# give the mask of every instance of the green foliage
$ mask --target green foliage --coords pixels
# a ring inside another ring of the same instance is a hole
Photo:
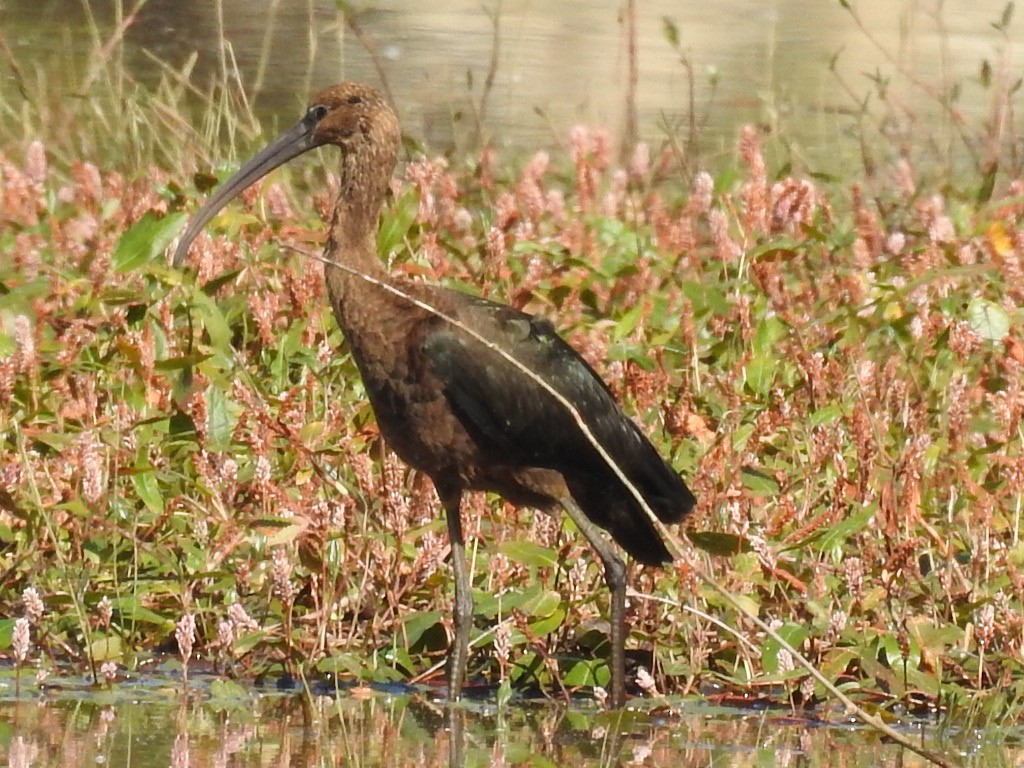
[[[629,640],[668,696],[708,679],[771,689],[812,702],[823,693],[774,641],[758,635],[699,580],[715,577],[841,686],[885,699],[978,702],[978,710],[1013,712],[1022,609],[1022,315],[1016,239],[1020,201],[997,188],[981,208],[972,189],[946,189],[947,200],[880,189],[875,200],[787,176],[771,188],[754,163],[701,183],[712,191],[706,204],[671,179],[615,186],[607,170],[592,166],[486,188],[473,174],[426,166],[399,191],[381,224],[380,250],[395,272],[480,290],[532,311],[549,313],[698,494],[701,506],[685,527],[690,543],[672,568],[633,570]],[[174,626],[186,610],[199,619],[198,648],[220,668],[250,675],[282,670],[364,681],[406,680],[435,665],[447,650],[450,602],[444,526],[431,487],[382,448],[355,366],[329,312],[319,264],[278,245],[319,227],[312,204],[297,194],[298,226],[237,209],[213,221],[184,274],[168,269],[162,255],[184,221],[183,200],[142,179],[128,189],[77,182],[59,197],[48,177],[4,198],[0,297],[0,550],[6,559],[0,615],[22,615],[24,589],[38,589],[46,611],[33,630],[33,658],[53,663],[135,665],[161,650],[175,651]],[[599,568],[569,525],[481,497],[467,498],[475,604],[473,671],[499,686],[504,698],[535,683],[550,691],[608,684],[606,602]],[[14,621],[0,619],[0,649],[9,652]],[[215,697],[228,708],[238,692],[225,687]],[[799,218],[781,203],[809,199]],[[508,222],[492,220],[500,206],[515,208]],[[5,158],[6,179],[25,173]]]
[[[112,259],[113,269],[117,272],[126,272],[135,270],[148,262],[152,262],[163,254],[173,239],[178,235],[185,224],[186,214],[181,213],[160,217],[149,211],[125,232],[119,241]]]

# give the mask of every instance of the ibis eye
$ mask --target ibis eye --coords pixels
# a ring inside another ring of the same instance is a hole
[[[323,105],[314,105],[307,111],[307,118],[314,122],[318,122],[327,116],[329,109]]]

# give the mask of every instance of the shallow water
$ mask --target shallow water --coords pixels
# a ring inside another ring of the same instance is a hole
[[[205,766],[479,766],[483,765],[588,766],[633,765],[656,766],[924,766],[925,761],[857,726],[835,722],[827,726],[807,716],[781,709],[757,711],[715,706],[703,701],[674,701],[671,707],[640,701],[622,713],[608,713],[587,702],[516,702],[499,709],[491,698],[450,707],[432,691],[401,689],[348,689],[311,697],[205,679],[185,695],[177,679],[120,680],[112,688],[96,689],[70,678],[57,681],[48,691],[24,690],[16,700],[9,680],[0,686],[0,759],[12,768],[109,765],[130,768]],[[935,742],[933,729],[918,729],[932,746],[963,759],[966,765],[1017,765],[1024,754],[994,739],[959,738],[944,744]]]
[[[428,4],[406,0],[379,0],[350,4],[358,33],[341,17],[333,0],[147,0],[121,54],[133,78],[155,84],[165,64],[179,69],[196,52],[192,81],[203,87],[222,70],[237,71],[253,110],[268,123],[290,123],[312,89],[345,77],[386,85],[407,132],[436,151],[477,145],[481,140],[530,150],[566,140],[571,124],[582,122],[620,132],[625,124],[629,60],[622,18],[623,0],[597,0],[585,3],[540,3],[532,0],[437,0]],[[886,128],[911,143],[941,145],[954,134],[951,114],[980,126],[993,105],[992,92],[978,82],[985,61],[998,79],[1001,52],[1014,70],[1005,37],[993,28],[1006,5],[1005,0],[948,3],[923,1],[859,0],[851,4],[862,18],[862,28],[838,3],[819,0],[720,0],[714,3],[646,0],[637,3],[638,78],[635,93],[640,135],[651,141],[687,136],[691,115],[689,72],[693,73],[692,113],[698,127],[698,160],[733,151],[739,126],[751,121],[784,138],[790,154],[807,162],[812,169],[834,173],[859,154],[857,107],[866,98],[877,122],[890,106],[897,119]],[[24,72],[64,79],[72,93],[88,68],[75,58],[90,48],[84,4],[62,0],[8,0],[0,6],[0,29]],[[90,3],[106,35],[114,25],[113,3]],[[950,94],[959,85],[951,112],[940,106],[940,93]],[[671,44],[666,34],[666,19],[678,29],[678,47]],[[1019,37],[1022,21],[1013,20],[1007,32],[1009,40]],[[1,88],[14,84],[10,72],[0,67]],[[493,86],[483,99],[493,53]],[[872,78],[885,82],[886,97],[879,97]]]

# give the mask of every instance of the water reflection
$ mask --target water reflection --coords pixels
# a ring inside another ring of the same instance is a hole
[[[498,709],[491,703],[474,702],[453,707],[424,695],[397,695],[375,692],[318,697],[307,705],[301,697],[251,694],[239,697],[183,697],[150,684],[140,688],[98,692],[76,697],[0,702],[0,755],[11,768],[108,765],[129,768],[205,766],[384,766],[565,765],[584,766],[639,765],[672,768],[684,765],[918,766],[924,762],[860,728],[823,727],[783,712],[741,712],[695,703],[671,711],[607,713],[588,707],[534,702]],[[992,743],[975,749],[967,765],[1014,765],[1020,753]]]

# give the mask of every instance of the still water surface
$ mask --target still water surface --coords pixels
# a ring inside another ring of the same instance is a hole
[[[564,141],[576,121],[603,126],[620,135],[627,123],[630,73],[625,0],[552,3],[538,0],[370,0],[354,3],[313,0],[147,0],[119,51],[136,80],[153,83],[168,70],[189,67],[190,79],[201,88],[224,71],[237,72],[249,104],[266,125],[290,123],[314,88],[348,77],[385,86],[398,110],[406,132],[439,151],[486,141],[530,150]],[[940,145],[960,127],[983,127],[994,104],[993,89],[982,86],[979,75],[987,61],[995,80],[1014,77],[1012,41],[1021,35],[1022,21],[1014,19],[1004,33],[994,28],[1006,6],[1005,0],[863,0],[851,3],[857,16],[828,0],[636,0],[636,104],[640,137],[655,142],[699,127],[699,151],[707,155],[732,151],[740,125],[752,122],[783,138],[788,152],[814,170],[836,173],[843,159],[857,158],[861,123],[856,118],[861,102],[868,105],[871,126],[913,136],[915,130]],[[114,3],[87,3],[68,0],[8,0],[0,5],[0,30],[24,70],[43,69],[53,78],[63,70],[71,90],[82,72],[74,57],[88,49],[87,6],[107,33],[115,24]],[[672,43],[667,27],[677,30],[677,44]]]
[[[210,689],[183,697],[176,681],[151,679],[144,683],[120,682],[109,691],[73,690],[65,685],[60,691],[13,700],[0,685],[0,763],[15,768],[48,768],[104,765],[131,768],[258,766],[452,766],[605,766],[628,765],[674,768],[682,766],[902,766],[923,766],[925,761],[859,728],[843,726],[824,727],[787,711],[740,711],[697,702],[651,711],[601,712],[591,705],[529,702],[499,709],[492,704],[473,702],[452,709],[426,692],[351,691],[316,698],[310,712],[304,712],[301,698],[231,686],[229,691]],[[962,739],[945,745],[947,754],[961,753],[965,765],[1017,765],[1022,755],[997,744]]]

